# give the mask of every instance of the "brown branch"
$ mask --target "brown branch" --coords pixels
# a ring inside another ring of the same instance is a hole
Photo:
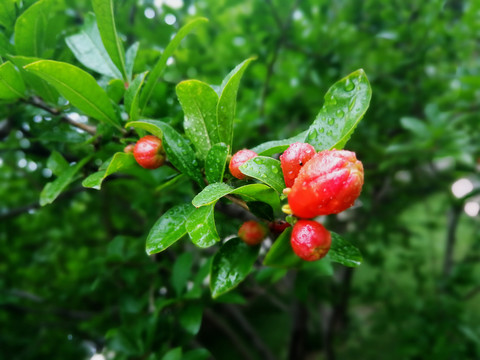
[[[36,107],[46,111],[51,114],[55,116],[60,116],[61,120],[92,135],[96,135],[97,131],[96,127],[87,124],[79,123],[73,120],[67,116],[62,114],[58,109],[52,108],[46,104],[38,97],[32,97],[31,100],[25,100],[25,102]]]

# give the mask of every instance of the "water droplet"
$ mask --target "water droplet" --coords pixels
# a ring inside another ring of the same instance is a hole
[[[329,125],[333,125],[335,121],[335,119],[333,118],[329,118],[327,122]]]
[[[324,133],[325,129],[324,128],[320,128],[319,131],[319,133]]]
[[[355,84],[349,79],[347,78],[346,82],[345,83],[345,88],[344,86],[345,91],[349,92],[353,90],[355,88]]]
[[[273,166],[272,165],[272,169],[273,173],[278,174],[279,171],[277,167]]]
[[[335,97],[333,96],[335,95],[331,95],[329,98],[329,103],[333,105],[337,104],[337,101]]]
[[[332,136],[333,134],[334,133],[330,130],[328,130],[327,133],[328,136]]]
[[[340,108],[338,111],[337,109],[336,115],[337,117],[342,118],[343,118],[345,114],[344,113]]]
[[[314,140],[317,136],[317,131],[316,129],[312,129],[308,135],[308,139],[310,140]]]
[[[263,161],[259,158],[254,158],[254,162],[257,164],[261,164],[262,162]]]

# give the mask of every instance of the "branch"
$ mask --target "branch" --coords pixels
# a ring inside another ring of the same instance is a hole
[[[26,103],[46,111],[51,114],[55,116],[60,116],[61,120],[65,121],[71,125],[80,129],[92,135],[96,135],[97,130],[96,127],[87,124],[79,123],[73,120],[67,116],[62,114],[58,109],[52,108],[46,104],[38,97],[32,97],[32,100],[25,100]]]
[[[458,225],[459,217],[462,209],[454,204],[449,210],[447,217],[447,231],[445,253],[443,269],[443,277],[448,278],[451,273],[453,265],[453,256],[456,239],[456,230]]]

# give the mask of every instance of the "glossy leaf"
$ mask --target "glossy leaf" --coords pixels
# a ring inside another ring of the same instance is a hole
[[[48,43],[52,41],[51,36],[53,34],[49,34],[49,21],[59,8],[61,4],[61,0],[40,0],[32,5],[19,16],[15,24],[14,42],[17,53],[26,56],[42,57],[46,48]]]
[[[298,267],[302,264],[302,260],[293,252],[290,242],[292,228],[290,227],[283,231],[281,235],[277,238],[269,250],[264,259],[263,264],[267,266],[286,268]]]
[[[187,219],[186,226],[187,231],[193,243],[197,246],[203,248],[209,247],[215,245],[220,239],[216,229],[214,215],[214,204],[198,208],[193,211]]]
[[[211,184],[218,182],[222,182],[225,171],[228,153],[228,146],[223,143],[219,143],[214,145],[213,145],[207,155],[205,163],[205,172],[207,181]]]
[[[333,149],[331,148],[342,149],[343,148],[361,119],[362,119],[369,106],[372,93],[370,85],[364,71],[361,68],[335,83],[328,91],[325,96],[325,102],[317,117],[309,129],[306,137],[306,141],[315,147],[316,150]]]
[[[194,153],[192,149],[185,139],[175,130],[169,125],[160,121],[154,120],[141,120],[127,123],[126,127],[130,126],[146,130],[156,136],[162,138],[166,153],[169,160],[177,169],[191,177],[193,179],[202,187],[204,186],[203,178],[201,173]]]
[[[269,157],[259,156],[249,160],[239,167],[240,170],[243,174],[261,181],[268,185],[274,189],[279,193],[282,193],[283,189],[286,187],[281,167],[280,161]]]
[[[92,188],[99,190],[101,189],[102,182],[106,179],[105,178],[114,173],[128,168],[135,164],[135,160],[133,154],[129,153],[117,152],[109,163],[106,169],[94,173],[87,177],[82,183],[83,187]]]
[[[40,205],[44,206],[53,202],[63,191],[69,184],[75,180],[75,176],[82,167],[90,160],[91,156],[83,159],[76,164],[69,166],[69,168],[62,172],[54,181],[47,183],[41,192],[40,197]]]
[[[251,58],[246,60],[233,69],[227,76],[222,83],[217,107],[217,128],[219,133],[220,141],[225,143],[231,147],[233,139],[233,126],[235,114],[237,92],[240,84],[240,81],[247,67],[254,58]]]
[[[339,235],[331,231],[332,240],[331,247],[327,255],[327,256],[331,261],[339,263],[345,266],[351,267],[355,267],[361,265],[363,259],[361,254],[359,250],[349,242],[344,239]]]
[[[98,27],[102,41],[108,54],[109,54],[112,61],[116,66],[122,75],[124,80],[127,81],[128,77],[126,72],[125,55],[123,45],[117,33],[114,16],[113,0],[92,0],[92,5],[97,19]]]
[[[297,142],[304,142],[307,133],[306,131],[288,139],[269,141],[261,144],[251,149],[253,151],[262,156],[270,156],[278,153],[282,153],[284,151],[288,148],[290,144]]]
[[[18,67],[21,73],[23,78],[30,88],[34,90],[37,96],[41,97],[45,102],[50,103],[56,104],[59,98],[59,94],[57,90],[51,85],[47,82],[36,75],[25,70],[24,67],[32,63],[39,61],[41,59],[37,58],[20,56],[10,56],[10,60]]]
[[[198,18],[191,21],[182,27],[177,33],[167,46],[165,50],[162,54],[160,58],[151,72],[148,78],[141,96],[140,107],[143,109],[150,98],[153,92],[156,83],[166,67],[166,64],[169,57],[171,57],[183,38],[196,28],[200,24],[208,22],[208,19],[204,18]]]
[[[149,255],[163,251],[184,236],[187,232],[185,226],[186,220],[194,208],[191,204],[183,204],[172,207],[159,218],[150,231],[146,241],[146,251]]]
[[[9,61],[8,61],[0,65],[0,99],[10,100],[11,99],[16,99],[24,97],[25,91],[25,85],[23,81],[22,77],[13,64]]]
[[[211,86],[205,83],[195,80],[189,80],[181,82],[177,85],[176,90],[177,95],[184,112],[184,128],[186,134],[195,146],[201,158],[205,159],[212,145],[219,142],[219,136],[216,121],[216,109],[218,102],[218,96]]]
[[[276,192],[266,185],[260,184],[252,184],[243,186],[238,188],[234,188],[224,183],[215,183],[207,186],[193,199],[192,203],[195,207],[199,207],[213,204],[222,197],[231,194],[235,194],[240,195],[248,201],[256,201],[256,200],[264,202],[276,209],[279,205],[279,198]]]
[[[92,76],[83,70],[70,64],[66,63],[48,60],[41,60],[25,66],[26,70],[37,75],[51,84],[68,100],[76,107],[91,117],[118,127],[118,120],[109,98],[105,91],[100,87]]]
[[[244,280],[251,271],[254,264],[257,258],[259,250],[259,246],[248,246],[240,238],[233,238],[225,243],[215,255],[212,262],[212,266],[210,274],[210,285],[212,297],[215,298],[231,290]]]
[[[138,74],[129,86],[125,93],[125,97],[124,101],[125,105],[125,110],[129,113],[131,121],[135,121],[139,115],[139,100],[140,90],[144,82],[147,72],[141,73],[143,74]]]
[[[96,19],[94,15],[88,12],[85,17],[84,24],[79,33],[66,37],[66,43],[77,59],[81,63],[86,67],[103,75],[115,78],[121,78],[122,76],[120,72],[110,58],[108,53],[103,44],[97,25]]]
[[[59,152],[55,151],[53,151],[47,160],[47,164],[46,162],[47,167],[51,170],[54,175],[59,176],[65,171],[69,168],[69,164]]]

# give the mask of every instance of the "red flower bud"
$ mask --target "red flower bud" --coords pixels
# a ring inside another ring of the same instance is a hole
[[[259,155],[252,150],[244,149],[235,153],[232,157],[229,164],[229,169],[231,174],[235,177],[242,180],[246,178],[246,174],[245,176],[239,169],[239,167],[249,160]]]
[[[356,159],[355,153],[343,150],[326,150],[316,154],[300,171],[288,196],[288,201],[293,214],[302,218],[312,218],[321,215],[335,214],[343,211],[352,206],[360,194],[364,180],[364,172],[362,163]]]
[[[238,232],[238,236],[247,244],[252,246],[257,245],[262,242],[265,237],[266,237],[267,231],[264,225],[254,220],[249,220],[251,221],[244,222],[240,228]]]
[[[298,175],[302,167],[314,156],[316,152],[313,146],[307,143],[296,142],[290,145],[288,149],[280,156],[281,165],[286,186],[288,187],[292,187],[296,178]]]
[[[289,223],[283,220],[276,220],[269,223],[269,228],[272,233],[276,234],[280,234],[286,229],[291,226]]]
[[[331,245],[331,234],[324,226],[317,222],[310,220],[300,220],[294,225],[291,236],[291,246],[296,255],[307,261],[314,261],[323,258],[328,252]]]
[[[159,167],[164,164],[165,160],[165,154],[162,145],[162,140],[155,136],[151,135],[147,135],[137,141],[133,151],[134,157],[138,164],[144,168],[149,169],[155,169]]]

